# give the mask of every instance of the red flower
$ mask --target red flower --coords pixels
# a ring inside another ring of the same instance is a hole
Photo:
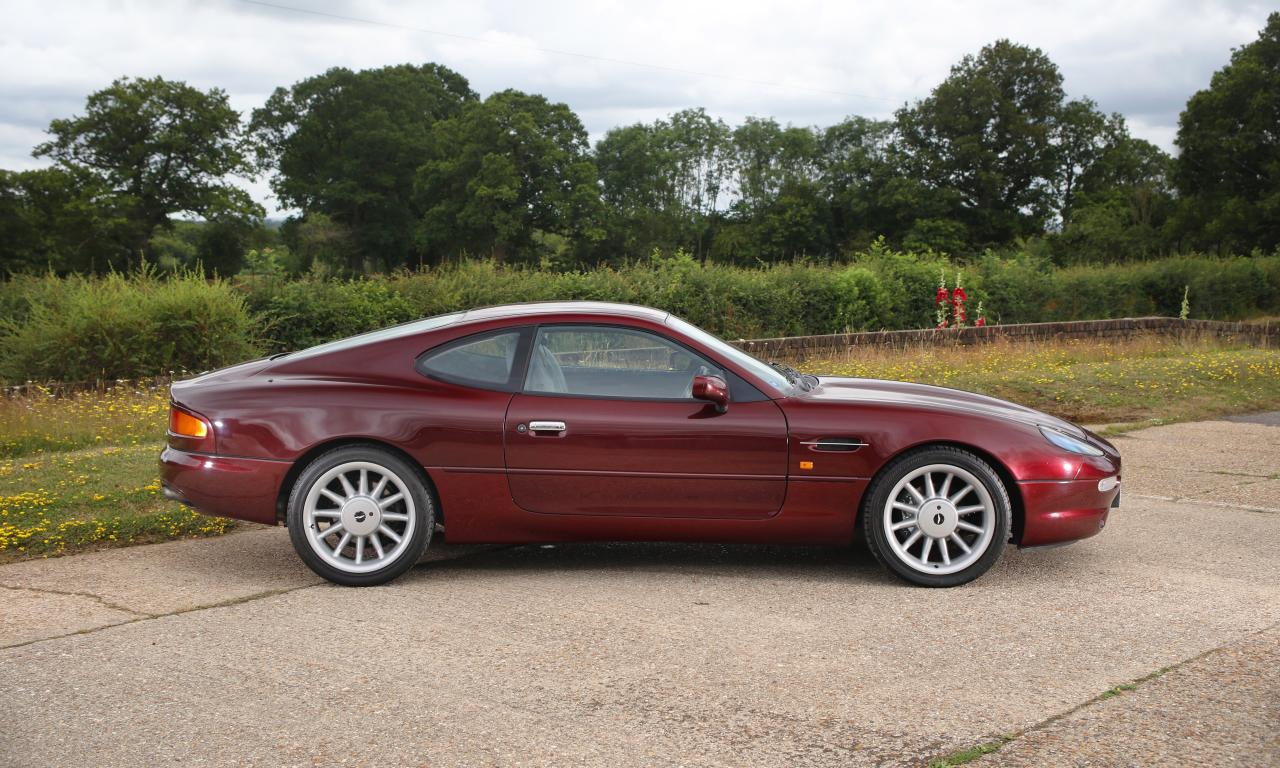
[[[950,296],[948,290],[944,287],[939,287],[935,299],[935,305],[941,305],[949,301]]]

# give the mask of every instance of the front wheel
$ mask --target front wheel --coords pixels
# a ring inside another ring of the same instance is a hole
[[[868,491],[862,514],[865,536],[874,555],[886,568],[905,580],[921,586],[948,587],[966,583],[985,573],[997,561],[1010,534],[1011,514],[1008,492],[996,472],[982,459],[967,451],[945,445],[911,452],[895,460],[879,474]]]
[[[317,575],[344,586],[370,586],[385,583],[404,573],[420,559],[433,533],[435,513],[432,498],[414,468],[396,455],[372,446],[347,446],[330,451],[316,458],[298,477],[288,502],[287,521],[291,540],[297,554]]]

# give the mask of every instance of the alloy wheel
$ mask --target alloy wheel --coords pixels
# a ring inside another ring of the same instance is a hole
[[[991,495],[984,484],[972,473],[960,467],[948,464],[930,464],[913,470],[900,479],[890,493],[883,509],[882,524],[887,541],[897,559],[906,566],[921,573],[941,575],[958,573],[980,559],[990,546],[997,524],[997,516]]]
[[[316,554],[327,564],[346,573],[361,574],[379,570],[398,560],[412,540],[417,520],[414,499],[407,482],[387,467],[369,461],[347,461],[328,470],[312,484],[304,501],[303,512],[306,540]]]

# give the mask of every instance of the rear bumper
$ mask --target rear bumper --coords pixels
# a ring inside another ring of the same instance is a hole
[[[1099,491],[1099,479],[1094,478],[1086,480],[1018,482],[1024,505],[1024,525],[1018,545],[1022,547],[1035,547],[1068,542],[1090,537],[1100,532],[1105,526],[1112,503],[1121,490],[1119,484],[1106,491]]]
[[[191,453],[167,447],[161,453],[159,462],[161,482],[165,496],[189,506],[206,515],[234,518],[271,525],[277,522],[276,503],[283,479],[291,466],[290,462],[234,457],[221,457],[209,454]]]

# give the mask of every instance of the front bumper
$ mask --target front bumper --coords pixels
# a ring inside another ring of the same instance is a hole
[[[181,451],[167,446],[161,453],[159,462],[161,482],[165,496],[189,506],[206,515],[234,518],[271,525],[277,522],[276,504],[282,483],[292,464],[284,461],[219,456]]]
[[[1024,506],[1023,528],[1018,543],[1019,547],[1034,547],[1068,542],[1093,536],[1100,532],[1106,524],[1109,512],[1120,491],[1120,483],[1106,491],[1099,491],[1099,479],[1090,479],[1063,481],[1030,481],[1018,483]]]

